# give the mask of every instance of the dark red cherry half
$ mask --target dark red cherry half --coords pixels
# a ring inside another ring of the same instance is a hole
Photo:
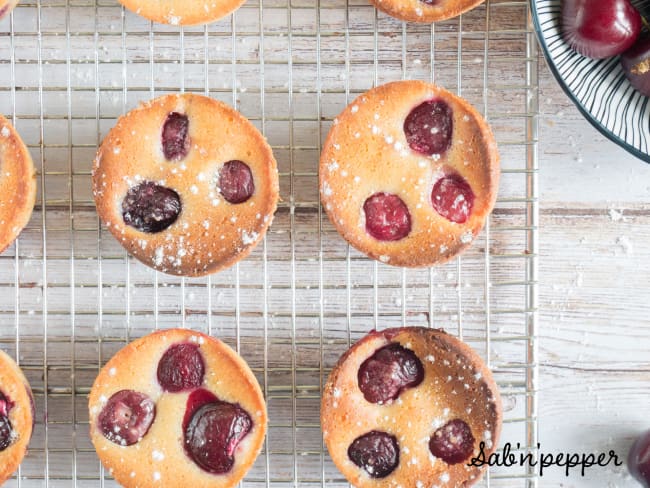
[[[182,343],[173,345],[167,349],[158,363],[157,376],[159,383],[164,390],[170,392],[179,392],[199,387],[203,383],[205,368],[204,361],[198,345],[189,343]]]
[[[423,103],[414,108],[405,119],[404,126],[404,132],[410,148],[415,152],[427,155],[442,154],[451,146],[453,127],[453,114],[452,110],[447,103],[441,100],[431,100]]]
[[[405,389],[418,386],[424,379],[424,369],[421,362],[414,352],[396,343],[392,343],[379,349],[371,356],[363,362],[358,372],[358,385],[366,400],[372,403],[383,404],[395,400]]]
[[[161,141],[164,155],[167,160],[174,161],[178,161],[184,159],[187,155],[190,149],[189,126],[189,120],[187,115],[176,112],[172,112],[168,116],[163,126]]]
[[[434,208],[439,214],[448,220],[455,223],[464,223],[469,219],[475,200],[475,195],[467,181],[461,176],[457,174],[452,174],[443,177],[436,181],[433,187],[431,195],[431,201]]]
[[[451,465],[460,463],[467,459],[473,453],[475,440],[472,434],[471,429],[467,423],[460,419],[455,419],[450,421],[435,431],[430,439],[429,446],[431,453],[438,458]]]
[[[411,230],[411,217],[408,208],[402,199],[397,195],[380,192],[370,196],[364,203],[363,208],[365,215],[367,232],[374,238],[381,241],[395,241],[400,240],[407,236]]]
[[[352,462],[360,468],[367,472],[370,477],[375,478],[385,478],[395,470],[399,463],[399,446],[396,437],[385,432],[377,431],[372,431],[359,437],[352,442],[348,449],[348,456]]]
[[[9,412],[13,406],[13,402],[11,402],[1,391],[0,393],[0,416],[8,416]]]
[[[11,445],[13,438],[13,431],[11,423],[8,417],[0,414],[0,452],[4,451],[8,447]]]
[[[200,388],[195,390],[188,396],[185,413],[183,419],[183,430],[186,429],[194,413],[202,406],[208,403],[212,403],[220,400],[211,392],[203,388]]]
[[[179,195],[173,190],[149,181],[145,181],[129,189],[122,203],[122,216],[126,224],[142,232],[157,233],[166,229],[176,221],[181,211],[181,204]]]
[[[248,200],[253,194],[255,189],[253,177],[250,167],[244,162],[237,160],[232,160],[224,164],[220,171],[218,184],[220,192],[229,203],[236,204],[242,203]]]
[[[186,453],[201,469],[214,474],[223,474],[229,472],[234,465],[236,448],[251,430],[253,423],[251,417],[239,405],[219,400],[209,392],[201,389],[192,393],[188,401],[184,424],[184,445]]]
[[[106,438],[117,445],[128,446],[135,444],[146,435],[155,418],[156,413],[154,402],[146,394],[130,390],[121,390],[111,396],[99,415],[98,420],[99,429]]]
[[[8,417],[10,411],[13,405],[5,396],[4,394],[0,392],[0,452],[4,451],[12,442],[13,438],[13,431],[11,423]]]

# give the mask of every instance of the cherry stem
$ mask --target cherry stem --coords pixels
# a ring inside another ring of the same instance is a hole
[[[644,15],[640,15],[642,23],[646,30],[646,31],[650,32],[650,24]]]

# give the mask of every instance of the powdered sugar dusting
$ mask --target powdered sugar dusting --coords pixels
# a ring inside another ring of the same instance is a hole
[[[466,231],[460,236],[460,240],[463,244],[467,244],[471,242],[472,242],[473,238],[474,237],[472,232],[470,231]]]
[[[250,245],[256,242],[259,236],[260,235],[256,232],[252,231],[250,233],[246,231],[242,231],[242,241],[244,245]]]

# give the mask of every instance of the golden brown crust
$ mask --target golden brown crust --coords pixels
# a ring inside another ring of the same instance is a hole
[[[17,237],[29,221],[35,204],[37,190],[35,169],[29,152],[19,135],[9,121],[0,115],[0,253],[4,251]]]
[[[379,86],[358,97],[335,120],[322,150],[319,173],[321,200],[332,223],[341,235],[353,246],[370,257],[392,265],[407,267],[420,267],[443,263],[465,250],[480,231],[493,208],[497,197],[499,177],[499,157],[494,137],[486,121],[467,101],[435,85],[419,81],[400,81]],[[453,110],[453,132],[452,145],[443,156],[430,157],[415,153],[408,146],[403,128],[404,120],[413,108],[431,99],[443,99]],[[409,235],[398,241],[378,241],[367,233],[362,209],[365,199],[377,192],[396,193],[406,204],[411,214],[412,228]],[[463,225],[451,222],[438,214],[432,207],[430,197],[433,183],[449,170],[458,173],[469,183],[476,197],[470,218]]]
[[[431,23],[456,17],[482,4],[486,0],[437,0],[434,5],[428,5],[420,0],[370,0],[375,7],[389,15],[401,20],[422,23]]]
[[[330,375],[324,388],[321,409],[321,421],[325,442],[335,465],[356,488],[374,488],[430,486],[468,487],[477,482],[483,474],[482,468],[469,467],[463,462],[452,466],[430,455],[429,440],[435,430],[449,420],[460,418],[470,425],[475,441],[475,456],[481,441],[486,442],[486,456],[495,450],[498,442],[502,421],[502,411],[499,391],[490,371],[477,353],[464,343],[440,330],[417,327],[406,327],[370,333],[351,347],[341,358]],[[416,353],[425,368],[424,380],[419,386],[403,391],[395,402],[384,405],[372,404],[366,401],[358,386],[357,374],[361,364],[379,348],[395,341]],[[348,459],[347,450],[354,439],[372,430],[382,430],[396,436],[400,445],[400,461],[398,466],[387,478],[373,479]]]
[[[0,391],[13,405],[9,412],[9,419],[17,438],[4,451],[0,451],[0,485],[6,481],[16,470],[22,461],[27,451],[27,447],[32,435],[34,416],[33,408],[34,408],[32,393],[28,382],[20,369],[13,359],[0,350]]]
[[[235,11],[243,4],[246,0],[119,0],[122,5],[135,13],[155,22],[176,25],[195,25],[204,24],[216,21]]]
[[[269,145],[253,124],[235,110],[223,103],[201,95],[183,94],[157,98],[122,116],[100,145],[93,169],[93,191],[98,212],[110,231],[131,254],[148,266],[170,274],[188,276],[204,276],[228,267],[248,255],[264,236],[276,209],[279,192],[277,165]],[[145,233],[125,224],[121,213],[121,203],[129,188],[146,179],[175,190],[181,196],[182,210],[178,218],[170,227],[159,233]],[[255,192],[248,201],[235,205],[226,201],[217,190],[216,180],[223,163],[238,159],[249,165],[254,178]],[[162,153],[160,132],[170,112],[183,112],[189,117],[190,151],[182,161],[167,161]]]
[[[8,15],[15,7],[18,3],[18,0],[0,0],[0,19],[1,19]]]
[[[89,396],[90,426],[91,439],[101,461],[121,485],[127,488],[135,488],[189,486],[193,488],[225,488],[234,486],[241,480],[252,465],[260,451],[266,434],[267,422],[266,406],[259,384],[247,364],[236,352],[219,340],[198,332],[185,329],[172,329],[156,332],[130,343],[116,354],[102,369],[94,383]],[[190,342],[198,344],[205,362],[205,379],[202,387],[214,393],[219,399],[240,405],[253,419],[253,427],[237,448],[234,467],[225,475],[214,475],[202,470],[186,454],[183,447],[182,424],[189,392],[172,393],[163,392],[156,378],[158,362],[171,344]],[[147,434],[136,444],[124,448],[106,439],[96,426],[98,416],[106,400],[121,389],[130,389],[147,394],[156,403],[156,416]]]

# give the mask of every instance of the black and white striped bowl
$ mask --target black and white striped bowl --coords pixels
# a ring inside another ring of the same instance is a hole
[[[628,81],[619,63],[619,57],[602,60],[593,60],[582,56],[574,51],[563,41],[560,28],[561,12],[561,0],[530,0],[533,20],[537,36],[551,71],[565,92],[588,121],[596,127],[601,133],[639,158],[650,164],[650,99],[637,92]],[[632,1],[644,11],[648,11],[650,0]]]

